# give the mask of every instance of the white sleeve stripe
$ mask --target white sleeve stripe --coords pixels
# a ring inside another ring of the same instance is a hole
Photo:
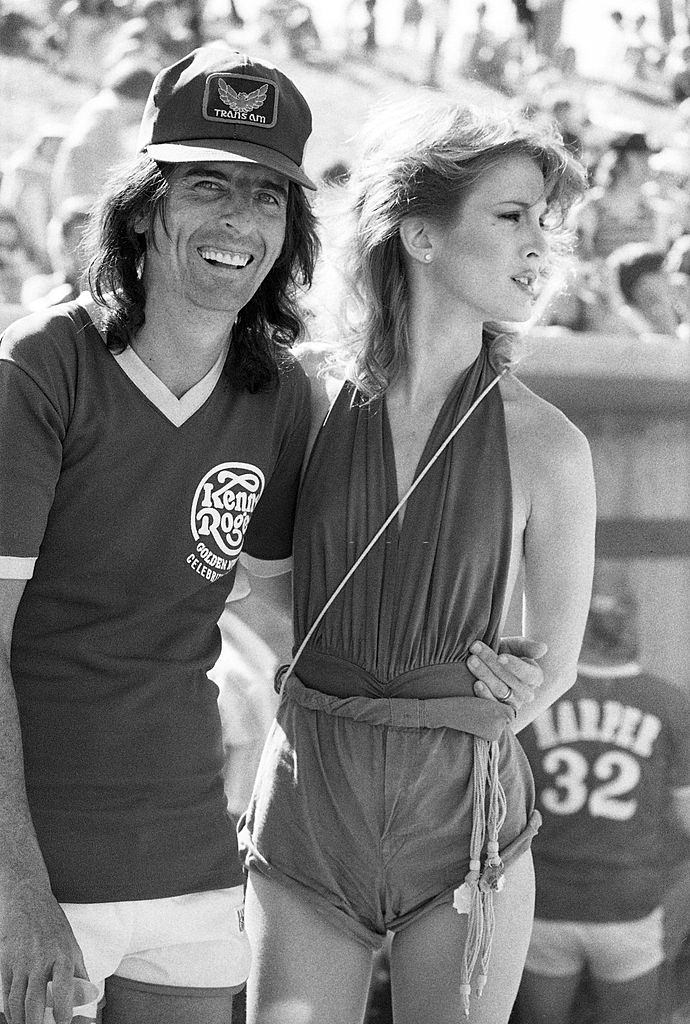
[[[243,552],[240,555],[240,561],[245,567],[249,573],[259,578],[270,578],[288,573],[292,570],[292,556],[281,560],[267,560],[254,558]]]
[[[33,575],[36,558],[31,558],[11,556],[0,556],[0,578],[7,579],[31,579]]]

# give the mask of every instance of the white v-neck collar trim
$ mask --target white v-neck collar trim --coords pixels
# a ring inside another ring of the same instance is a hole
[[[141,359],[131,346],[112,356],[132,382],[174,426],[179,427],[198,411],[210,396],[218,381],[223,369],[229,346],[229,341],[223,349],[214,365],[205,376],[179,399],[170,390]]]

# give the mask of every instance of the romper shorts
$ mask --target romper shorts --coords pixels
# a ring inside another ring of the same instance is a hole
[[[240,849],[246,867],[255,869],[297,890],[334,923],[373,950],[379,947],[388,930],[396,931],[438,905],[449,903],[468,872],[473,798],[472,774],[474,735],[500,742],[499,776],[506,794],[507,816],[498,836],[503,863],[510,863],[527,850],[540,825],[531,770],[520,744],[509,727],[513,710],[498,702],[469,697],[418,699],[400,698],[338,697],[305,687],[294,674],[285,681],[277,714],[265,744],[250,805],[240,824]]]

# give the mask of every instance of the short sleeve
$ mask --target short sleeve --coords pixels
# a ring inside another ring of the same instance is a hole
[[[62,463],[62,451],[65,434],[64,414],[55,395],[50,394],[51,373],[46,373],[45,354],[40,344],[32,345],[29,338],[15,339],[8,329],[0,347],[0,575],[4,578],[30,578],[44,533]]]
[[[289,427],[285,434],[274,469],[248,526],[243,549],[243,560],[256,575],[274,576],[289,570],[292,551],[294,518],[301,471],[305,455],[310,424],[310,405],[309,384],[302,370],[296,367],[291,375],[290,384],[292,412],[288,409],[285,414]],[[270,567],[264,572],[260,571],[260,562],[279,563],[276,568]]]

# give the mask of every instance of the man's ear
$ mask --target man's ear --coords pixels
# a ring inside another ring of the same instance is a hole
[[[136,233],[145,234],[151,226],[151,216],[149,212],[145,214],[140,214],[136,219],[134,223],[134,229]]]
[[[434,254],[434,241],[427,221],[423,217],[411,216],[404,219],[400,225],[399,232],[402,245],[409,257],[418,262],[427,264],[432,262]]]

